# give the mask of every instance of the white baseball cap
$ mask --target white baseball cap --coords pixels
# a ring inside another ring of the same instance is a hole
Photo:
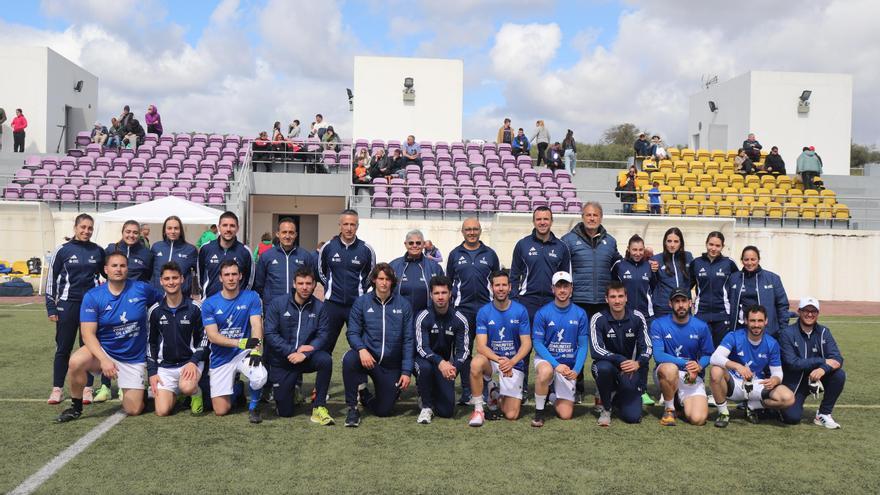
[[[819,301],[815,298],[811,297],[804,297],[799,301],[798,309],[802,309],[808,306],[812,306],[816,308],[816,310],[820,310],[820,305]]]
[[[555,285],[561,281],[565,281],[572,284],[572,278],[569,272],[563,271],[557,271],[552,277],[552,285]]]

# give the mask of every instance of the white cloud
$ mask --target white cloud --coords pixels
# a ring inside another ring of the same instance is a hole
[[[517,78],[521,72],[532,72],[544,69],[547,63],[555,57],[561,42],[562,34],[561,30],[556,23],[550,24],[528,24],[524,25],[510,24],[504,24],[495,36],[495,43],[490,53],[494,70],[499,76]]]

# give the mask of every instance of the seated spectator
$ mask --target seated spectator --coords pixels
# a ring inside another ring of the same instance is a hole
[[[646,134],[641,133],[633,146],[635,159],[634,164],[639,168],[641,168],[643,160],[651,156],[651,142],[648,141]]]
[[[298,138],[301,133],[300,120],[294,119],[292,123],[289,125],[287,137],[290,139]]]
[[[443,256],[439,249],[435,246],[433,244],[431,240],[425,240],[424,244],[424,248],[423,252],[425,257],[439,263],[443,262]]]
[[[530,144],[528,139],[524,133],[524,129],[519,128],[516,136],[513,141],[512,146],[512,153],[514,156],[525,155],[529,155],[530,151]]]
[[[668,154],[660,136],[654,135],[651,139],[652,145],[651,143],[650,151],[649,155],[654,158],[654,160],[658,162],[669,158]]]
[[[324,121],[322,114],[316,114],[315,121],[312,125],[313,134],[310,134],[310,137],[316,137],[320,140],[323,140],[324,135],[328,129],[332,128],[328,123]]]
[[[627,214],[632,213],[633,206],[637,199],[637,188],[636,177],[637,171],[635,166],[631,166],[628,172],[618,183],[615,190],[617,195],[621,201],[623,206],[623,213]]]
[[[801,154],[797,159],[796,173],[800,175],[803,183],[804,189],[818,189],[815,180],[822,174],[822,163],[815,150],[810,147],[804,147]]]
[[[388,163],[387,165],[388,158],[383,148],[377,149],[372,158],[370,163],[369,172],[372,178],[383,178],[387,175],[388,167]]]
[[[765,159],[764,166],[764,170],[775,175],[786,175],[786,170],[784,160],[778,151],[778,147],[773,146],[770,152]]]
[[[123,136],[123,129],[121,124],[119,120],[114,116],[111,120],[111,126],[108,131],[108,135],[107,139],[104,144],[106,148],[114,147],[118,148],[121,144],[121,140]]]
[[[369,172],[369,159],[360,159],[360,157],[355,162],[352,171],[352,183],[356,185],[363,185],[365,186],[371,184],[372,178]],[[355,195],[358,195],[361,190],[365,190],[369,193],[371,192],[371,188],[367,187],[355,187],[354,189]],[[366,149],[361,151],[366,155]]]
[[[324,149],[339,152],[340,148],[339,142],[339,138],[334,129],[333,126],[328,126],[323,134],[322,141],[324,144]]]
[[[403,157],[405,165],[414,164],[421,166],[422,163],[420,157],[420,147],[415,143],[415,139],[413,135],[409,135],[403,147]]]
[[[133,118],[129,120],[129,124],[125,128],[125,136],[122,141],[123,145],[129,148],[135,149],[144,143],[146,133],[139,121]]]
[[[402,157],[400,149],[393,149],[391,157],[387,160],[388,165],[389,175],[398,176],[396,177],[405,178],[405,167],[406,167],[404,159]]]
[[[372,178],[384,178],[389,180],[396,177],[405,178],[405,165],[399,149],[394,149],[391,156],[386,156],[384,150],[380,148],[373,157],[370,174]]]
[[[500,144],[501,143],[513,144],[514,133],[511,127],[511,121],[509,118],[505,118],[502,126],[499,130],[497,136],[496,142]]]
[[[92,143],[103,145],[108,138],[109,130],[98,121],[96,121],[90,135]]]
[[[740,148],[737,153],[738,153],[734,160],[735,172],[744,175],[748,175],[756,173],[756,169],[751,159],[747,155],[744,149]]]
[[[662,203],[660,190],[659,189],[659,181],[654,181],[652,187],[649,191],[650,211],[651,214],[661,214]]]
[[[545,159],[548,169],[553,170],[565,169],[563,161],[563,151],[559,142],[555,142],[547,151]]]
[[[161,137],[163,133],[163,128],[160,115],[155,105],[149,105],[147,112],[145,116],[145,121],[147,125],[147,132],[155,134],[159,137]]]
[[[753,162],[758,162],[761,158],[761,154],[762,146],[756,139],[754,133],[750,133],[747,138],[743,143],[742,148],[745,152],[747,157]]]
[[[270,172],[270,166],[269,162],[271,157],[270,153],[272,144],[268,136],[268,132],[262,131],[252,143],[252,147],[253,155],[252,160],[254,164],[254,171],[257,171],[256,163],[264,163],[266,172]]]

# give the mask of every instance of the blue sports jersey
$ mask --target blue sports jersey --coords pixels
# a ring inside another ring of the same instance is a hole
[[[94,288],[86,293],[80,311],[80,322],[97,322],[97,337],[105,353],[115,360],[126,363],[145,363],[148,333],[146,328],[147,308],[164,298],[164,294],[147,283],[127,279],[124,290],[118,295],[113,295],[109,290],[109,283]]]
[[[768,378],[767,370],[769,366],[778,367],[782,366],[779,343],[771,336],[764,333],[761,341],[757,346],[748,339],[748,332],[743,328],[727,334],[719,345],[731,351],[727,359],[746,366],[759,378]],[[732,374],[742,378],[738,372],[730,370]]]
[[[228,338],[235,339],[250,338],[251,334],[250,316],[262,316],[262,305],[259,296],[256,292],[248,290],[242,290],[235,299],[228,299],[224,298],[221,291],[205,300],[202,304],[202,320],[205,327],[209,325],[216,325],[220,334]],[[230,362],[242,351],[238,348],[220,346],[210,342],[210,368],[216,368]]]
[[[528,313],[525,307],[515,301],[511,301],[510,305],[506,311],[501,311],[495,307],[494,303],[490,302],[482,307],[478,312],[476,322],[476,335],[488,335],[487,345],[498,356],[510,359],[516,355],[520,347],[520,336],[531,336]],[[519,361],[513,367],[518,370],[524,371],[524,361]]]
[[[683,372],[688,361],[697,361],[704,370],[709,364],[710,358],[713,352],[712,336],[708,325],[697,317],[691,316],[683,326],[673,320],[672,315],[666,315],[655,319],[651,325],[650,333],[655,361],[658,364],[669,362],[676,364]]]
[[[587,357],[589,344],[589,328],[587,315],[585,311],[571,302],[566,308],[559,308],[554,301],[542,307],[535,315],[533,329],[533,343],[536,353],[543,359],[549,362],[554,368],[561,363],[566,365],[576,372],[580,372]]]

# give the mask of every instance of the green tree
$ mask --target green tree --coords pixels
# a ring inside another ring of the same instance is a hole
[[[852,143],[851,146],[851,168],[859,168],[864,167],[865,164],[870,163],[880,163],[880,152],[873,146],[869,146]]]
[[[642,132],[648,133],[645,131],[641,131],[637,126],[631,123],[625,123],[607,128],[603,133],[602,140],[603,143],[608,144],[621,145],[631,147],[634,142]]]

